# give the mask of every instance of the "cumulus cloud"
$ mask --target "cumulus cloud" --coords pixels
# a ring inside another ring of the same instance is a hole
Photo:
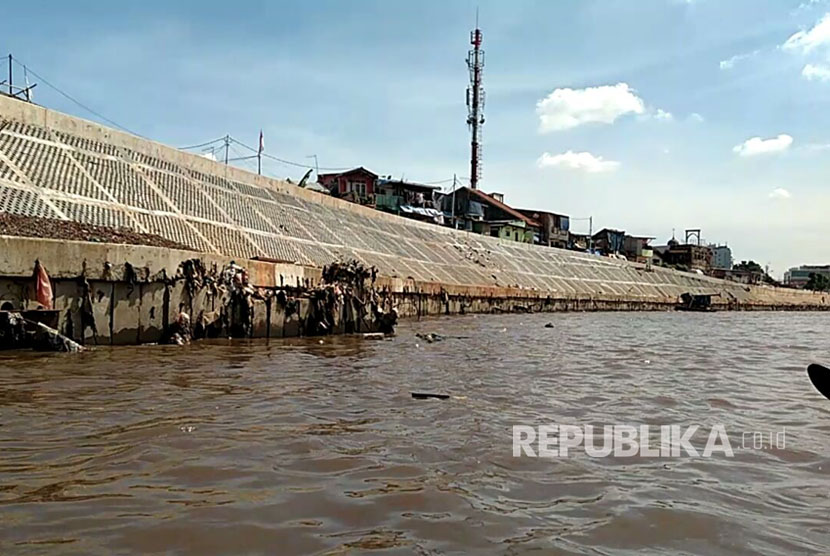
[[[802,30],[795,33],[789,37],[782,46],[782,49],[806,54],[820,47],[830,44],[830,13],[823,16],[813,27],[808,30]]]
[[[818,64],[817,65],[811,64],[806,64],[802,70],[802,76],[809,80],[813,80],[826,81],[830,80],[830,67]]]
[[[537,102],[536,111],[540,119],[539,132],[545,133],[573,128],[586,123],[612,123],[619,117],[629,113],[640,114],[645,113],[645,104],[625,82],[614,85],[605,85],[580,89],[562,88],[556,89],[543,99]]]
[[[783,188],[777,188],[769,193],[769,198],[774,199],[787,199],[791,197],[791,193],[787,190]]]
[[[689,121],[695,123],[700,123],[704,121],[704,117],[700,114],[695,112],[689,115],[688,118]]]
[[[537,160],[538,168],[559,167],[583,171],[589,173],[596,173],[607,172],[615,170],[619,167],[620,163],[615,161],[604,160],[602,156],[596,156],[588,152],[575,152],[568,150],[567,152],[554,155],[546,152]]]
[[[789,135],[785,134],[781,134],[776,137],[767,139],[763,139],[760,137],[753,137],[734,147],[732,151],[736,153],[740,156],[745,157],[786,151],[791,145],[794,139]]]

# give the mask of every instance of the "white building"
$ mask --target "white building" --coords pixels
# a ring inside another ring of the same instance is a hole
[[[794,267],[785,272],[784,279],[784,284],[802,288],[808,283],[810,274],[823,275],[830,279],[830,265],[803,265],[799,267]]]
[[[712,252],[712,257],[711,268],[718,269],[730,270],[733,265],[732,253],[730,248],[726,244],[720,245],[710,244],[709,246]]]

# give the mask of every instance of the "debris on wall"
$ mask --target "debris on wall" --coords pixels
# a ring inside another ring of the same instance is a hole
[[[32,349],[40,351],[71,352],[82,352],[84,348],[69,338],[41,322],[24,318],[21,313],[10,311],[0,311],[0,349]]]

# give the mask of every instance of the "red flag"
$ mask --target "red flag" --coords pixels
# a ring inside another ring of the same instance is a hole
[[[261,153],[264,151],[264,136],[262,130],[260,130],[259,141],[259,148],[258,152]]]

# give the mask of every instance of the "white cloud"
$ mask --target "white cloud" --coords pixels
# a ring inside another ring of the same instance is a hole
[[[580,89],[562,88],[556,89],[545,98],[537,102],[536,111],[540,119],[539,132],[544,133],[573,128],[586,123],[612,123],[619,117],[629,113],[642,114],[645,110],[645,104],[625,82],[614,85],[607,85]]]
[[[830,44],[830,13],[823,16],[811,29],[798,31],[788,38],[782,47],[785,50],[800,52],[805,54],[810,52],[819,47]]]
[[[826,2],[826,0],[807,0],[801,3],[800,3],[798,7],[791,13],[796,14],[801,11],[810,9],[817,5],[822,4]]]
[[[774,199],[787,199],[791,197],[791,193],[787,190],[783,188],[776,188],[769,194],[769,198]]]
[[[570,150],[566,152],[554,155],[546,152],[536,161],[539,168],[556,167],[561,167],[593,173],[609,172],[615,170],[619,167],[620,163],[616,161],[612,161],[604,160],[602,156],[596,156],[588,152],[580,152],[576,153]]]
[[[735,55],[727,59],[720,61],[719,66],[721,70],[729,70],[733,68],[735,64],[739,62],[753,57],[759,54],[761,50],[755,50],[749,53],[739,54]]]
[[[809,80],[815,80],[826,81],[830,80],[830,67],[823,65],[806,64],[802,71],[802,76]]]
[[[652,117],[655,119],[665,121],[673,121],[673,116],[671,113],[658,108]]]
[[[689,121],[695,123],[700,123],[704,121],[704,117],[700,114],[695,112],[689,115],[688,118]]]
[[[785,134],[781,134],[776,137],[768,139],[763,139],[760,137],[753,137],[734,147],[732,151],[739,155],[745,157],[778,152],[786,150],[791,146],[793,139],[790,135]]]

